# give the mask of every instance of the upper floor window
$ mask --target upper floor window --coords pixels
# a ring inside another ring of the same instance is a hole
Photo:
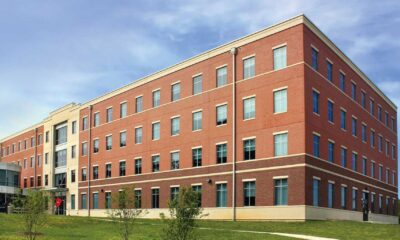
[[[127,138],[126,132],[120,132],[120,147],[125,147],[126,145],[126,136]]]
[[[135,174],[141,174],[142,172],[142,160],[141,158],[137,158],[136,160],[135,158]]]
[[[120,118],[123,118],[127,116],[127,102],[123,102],[125,103],[121,103],[120,106]]]
[[[141,144],[142,142],[142,127],[139,127],[135,128],[135,144]]]
[[[313,134],[313,155],[316,157],[320,157],[320,136],[316,134]]]
[[[328,161],[332,163],[334,162],[334,142],[330,141],[328,141]]]
[[[159,172],[160,170],[160,164],[159,166],[160,161],[160,157],[159,155],[156,155],[152,156],[152,172]]]
[[[194,112],[192,115],[192,130],[194,131],[201,130],[202,128],[202,111],[197,111],[199,112]]]
[[[59,145],[67,142],[67,127],[65,124],[64,126],[56,127],[55,134],[56,145]]]
[[[319,114],[319,93],[316,91],[314,89],[312,94],[313,100],[313,112]]]
[[[352,120],[352,134],[353,136],[357,136],[357,119],[353,117]]]
[[[88,126],[87,117],[83,117],[82,120],[82,130],[84,130],[88,129]]]
[[[94,153],[98,153],[99,151],[99,140],[98,139],[94,139],[93,142],[93,151]]]
[[[339,86],[340,88],[344,93],[346,85],[345,80],[346,82],[345,75],[345,74],[341,72],[339,74]]]
[[[377,109],[378,120],[382,122],[382,110],[381,106],[378,106]]]
[[[176,83],[171,86],[171,101],[176,101],[180,99],[180,95],[181,91],[180,83]]]
[[[112,176],[112,165],[110,164],[106,164],[106,168],[105,177],[107,178],[111,178]]]
[[[370,135],[370,144],[373,149],[375,146],[375,133],[371,128]]]
[[[111,136],[106,136],[106,150],[111,150],[112,148],[112,136],[110,135]]]
[[[374,102],[371,98],[370,100],[370,114],[373,115],[374,115]]]
[[[243,79],[247,79],[255,76],[255,57],[253,56],[254,57],[250,57],[243,60]]]
[[[193,87],[192,92],[193,90],[193,95],[194,95],[198,94],[202,92],[202,75],[198,75],[198,76],[193,77]]]
[[[113,119],[113,108],[111,107],[109,108],[107,108],[106,111],[106,122],[108,123],[112,121]]]
[[[244,120],[251,119],[255,118],[256,109],[255,108],[255,97],[251,97],[243,100],[243,118]]]
[[[152,95],[153,99],[152,103],[153,107],[157,107],[160,106],[160,99],[161,95],[159,94],[161,94],[160,90],[156,90],[154,91],[153,91]]]
[[[227,84],[227,67],[225,66],[223,67],[221,67],[216,70],[216,80],[217,78],[216,85],[217,87],[221,87]]]
[[[99,112],[95,113],[94,114],[93,121],[94,127],[95,127],[99,126],[100,122],[100,116]]]
[[[85,143],[82,143],[82,156],[86,156],[87,155],[88,147],[87,142],[83,142]]]
[[[389,126],[389,116],[388,112],[385,112],[385,124],[388,128]]]
[[[77,129],[77,123],[78,122],[74,121],[73,120],[71,128],[72,130],[72,134],[75,134]],[[48,140],[48,136],[46,136],[47,138]],[[46,142],[48,142],[47,140]]]
[[[318,71],[318,50],[315,48],[313,47],[311,48],[312,52],[312,68],[317,71]]]
[[[124,161],[120,161],[119,164],[119,176],[125,176],[126,174],[126,162]]]
[[[287,47],[285,46],[281,46],[283,47],[276,48],[273,50],[274,64],[274,70],[278,70],[286,67],[287,63]]]
[[[280,134],[275,134],[274,137],[274,155],[277,156],[283,156],[288,154],[288,134],[286,133],[282,133]]]
[[[153,123],[152,126],[152,140],[159,140],[160,138],[160,122],[155,122],[157,123]]]
[[[137,97],[136,97],[135,101],[136,109],[136,113],[142,112],[143,110],[143,97],[141,96]]]
[[[328,121],[332,122],[333,124],[334,120],[334,104],[333,102],[328,100],[328,104],[327,108],[328,112]]]
[[[201,148],[196,148],[192,149],[192,165],[193,167],[197,167],[202,166],[202,148],[200,147]]]
[[[243,146],[244,160],[251,160],[255,159],[256,155],[256,139],[248,139],[243,141]]]
[[[179,134],[180,132],[180,117],[175,117],[171,119],[171,136],[174,136]]]
[[[222,125],[227,123],[227,105],[225,104],[226,105],[221,105],[216,107],[216,116],[217,120],[216,122],[217,126],[220,125]]]
[[[49,131],[46,131],[45,136],[45,142],[48,143],[49,141]],[[21,142],[19,142],[19,152],[21,149]],[[72,129],[72,134],[74,134],[73,130]]]
[[[365,142],[367,141],[367,129],[366,131],[367,126],[363,124],[362,125],[361,132],[362,130],[361,134],[362,132],[362,141]]]
[[[287,89],[284,89],[280,90],[274,91],[273,96],[274,94],[274,113],[280,113],[287,112]]]
[[[329,61],[327,61],[327,79],[332,82],[333,78],[332,74],[333,68],[333,64]]]
[[[170,154],[171,156],[170,155],[171,159],[171,168],[172,170],[179,169],[180,157],[180,153],[178,152],[173,152]]]
[[[346,130],[346,111],[342,109],[341,110],[341,116],[340,114],[341,118],[341,129]]]
[[[356,85],[353,81],[351,84],[351,95],[352,99],[356,101],[357,95],[356,97],[357,87]]]
[[[221,144],[216,145],[216,152],[217,164],[226,163],[227,161],[227,144],[225,143]]]
[[[361,104],[364,109],[366,108],[366,93],[363,91],[361,91]]]

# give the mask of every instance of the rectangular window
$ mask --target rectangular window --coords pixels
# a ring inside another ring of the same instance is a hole
[[[389,156],[389,141],[385,141],[385,152],[386,156]]]
[[[142,160],[140,157],[139,159],[135,159],[135,172],[136,176],[137,174],[141,174],[142,172]]]
[[[159,208],[159,190],[158,188],[154,188],[153,190],[152,188],[152,208]]]
[[[351,96],[354,101],[358,100],[357,99],[357,94],[356,96],[357,90],[356,84],[352,82],[351,85]]]
[[[82,118],[82,130],[84,130],[88,129],[88,124],[87,117],[83,117],[85,118]]]
[[[217,126],[220,125],[226,124],[227,122],[227,105],[216,106],[216,122]]]
[[[226,66],[224,67],[218,68],[216,71],[216,76],[217,80],[216,85],[217,87],[221,87],[227,84],[227,68]]]
[[[67,142],[67,126],[62,126],[64,127],[56,127],[55,132],[55,139],[56,145],[58,145],[63,144]],[[32,139],[34,139],[33,137]]]
[[[37,186],[40,187],[41,185],[41,176],[37,176]]]
[[[382,152],[383,148],[383,140],[382,136],[378,136],[378,148],[379,152]]]
[[[75,121],[72,122],[72,127],[71,128],[72,134],[75,134],[77,129],[77,122]]]
[[[112,136],[106,136],[106,150],[112,150]]]
[[[202,128],[202,111],[200,111],[192,113],[192,130],[194,131],[201,130]]]
[[[357,119],[353,117],[352,120],[352,134],[353,136],[357,136]]]
[[[93,140],[93,151],[94,153],[98,153],[99,151],[99,141],[100,140],[97,139]]]
[[[194,95],[198,94],[202,92],[202,75],[198,75],[198,76],[193,77],[193,87],[192,92],[193,90],[193,95]]]
[[[334,202],[334,183],[329,182],[328,185],[328,208],[333,208]]]
[[[244,59],[243,62],[243,79],[247,79],[255,76],[255,57],[249,57],[251,58]]]
[[[287,133],[283,133],[281,134],[275,134],[274,137],[274,155],[277,156],[283,156],[288,154],[288,135]]]
[[[352,191],[352,210],[357,210],[357,198],[358,190],[353,188]]]
[[[136,97],[135,101],[136,109],[136,113],[142,112],[143,110],[143,97],[141,96],[137,97]]]
[[[394,145],[392,145],[392,150],[391,151],[392,155],[392,159],[395,160],[396,160],[396,146]]]
[[[171,160],[171,170],[174,170],[179,169],[180,161],[180,153],[178,152],[174,152],[170,154]]]
[[[47,166],[49,158],[49,153],[45,153],[45,163]],[[75,158],[75,156],[70,156],[73,158]],[[76,145],[72,146],[73,147]],[[72,154],[72,151],[71,152]]]
[[[362,159],[362,173],[363,175],[367,175],[367,160],[364,156]]]
[[[76,145],[72,145],[74,146],[71,146],[71,158],[74,159],[75,159],[76,155]],[[47,152],[47,156],[46,163],[47,165],[48,154]]]
[[[371,130],[370,133],[370,144],[373,149],[375,146],[375,132]]]
[[[256,111],[255,106],[255,97],[251,97],[243,100],[243,118],[244,120],[251,119],[255,118]]]
[[[319,136],[315,134],[313,136],[313,155],[316,157],[320,157],[320,136]]]
[[[86,156],[87,154],[87,143],[85,142],[86,143],[82,143],[82,156]]]
[[[341,163],[342,167],[346,167],[347,165],[347,149],[342,147],[341,150]]]
[[[93,193],[93,209],[98,209],[98,193]]]
[[[135,144],[141,144],[142,142],[142,127],[139,127],[135,128]]]
[[[367,138],[366,125],[362,124],[361,128],[362,127],[361,131],[362,129],[362,141],[365,142],[367,141]]]
[[[152,97],[153,101],[152,102],[153,108],[160,106],[160,99],[161,95],[159,94],[161,94],[160,90],[157,90],[152,92]]]
[[[366,93],[363,91],[361,91],[361,104],[364,109],[366,108]]]
[[[106,164],[106,170],[105,174],[106,178],[111,178],[112,176],[112,165],[110,164]]]
[[[275,179],[274,182],[274,205],[288,205],[288,180],[286,179]]]
[[[378,178],[381,182],[382,180],[383,168],[380,164],[378,171]]]
[[[327,61],[327,79],[332,82],[333,79],[332,74],[333,70],[333,66],[331,62]]]
[[[71,181],[73,184],[76,180],[76,174],[75,170],[71,170]]]
[[[378,120],[382,122],[382,109],[379,105],[377,108],[377,110]]]
[[[96,127],[100,125],[100,113],[98,112],[96,113],[94,113],[93,120],[94,127]]]
[[[353,171],[357,171],[357,162],[358,158],[357,160],[358,156],[356,152],[355,154],[353,151],[352,156],[352,169]]]
[[[171,101],[176,101],[180,99],[181,90],[180,85],[180,83],[176,83],[171,86]]]
[[[312,68],[316,71],[318,71],[318,50],[312,47],[311,49],[312,51]]]
[[[312,96],[313,98],[313,112],[317,114],[319,114],[320,110],[319,112],[319,93],[313,90]]]
[[[345,73],[344,75],[341,71],[339,74],[339,86],[342,91],[345,92],[345,88],[346,84]]]
[[[227,207],[227,184],[225,183],[221,183],[223,184],[216,184],[216,207]]]
[[[86,194],[81,194],[81,209],[87,209],[87,205]]]
[[[159,140],[160,138],[160,122],[155,122],[157,123],[153,123],[152,126],[152,140]]]
[[[198,203],[197,206],[200,207],[202,206],[202,186],[200,185],[192,185],[192,191],[196,193],[198,198],[197,199]]]
[[[135,208],[140,209],[142,205],[141,203],[142,201],[142,191],[140,189],[136,189],[135,191],[134,189],[135,203]]]
[[[176,199],[178,197],[179,193],[179,187],[171,187],[170,192],[170,201],[172,201]]]
[[[86,168],[82,168],[81,173],[81,179],[82,181],[86,181],[87,179],[87,169]]]
[[[48,175],[46,173],[45,178],[45,186],[48,186]]]
[[[127,138],[126,132],[121,132],[120,135],[120,147],[125,147],[126,145],[126,136]]]
[[[274,113],[280,113],[287,112],[287,89],[283,89],[283,90],[274,91]]]
[[[220,144],[216,145],[216,154],[217,164],[226,163],[227,161],[227,145],[225,142],[224,144]]]
[[[202,148],[194,148],[196,149],[192,149],[192,165],[193,167],[197,167],[202,166]]]
[[[119,176],[125,176],[126,174],[126,163],[125,161],[121,161],[120,163],[119,161]]]
[[[388,128],[389,126],[389,117],[388,112],[385,112],[385,124]]]
[[[250,182],[246,182],[242,183],[244,184],[244,206],[255,206],[256,204],[256,182],[254,181],[248,181]]]
[[[120,118],[125,118],[127,115],[127,102],[123,102],[125,103],[121,103],[120,106]]]
[[[106,122],[108,123],[112,121],[113,119],[113,107],[112,109],[111,107],[107,109],[106,112]]]
[[[342,110],[341,111],[341,129],[346,130],[346,111]]]
[[[327,105],[328,113],[328,121],[332,122],[333,124],[334,120],[334,103],[330,101],[328,101],[328,107]]]
[[[180,117],[176,117],[171,119],[171,136],[174,136],[179,135],[180,131]]]
[[[99,167],[97,166],[93,166],[93,170],[92,168],[93,172],[92,174],[93,176],[93,180],[97,180],[99,177]]]
[[[372,213],[375,213],[375,194],[373,193],[371,193],[371,205],[370,209]]]
[[[105,209],[111,209],[112,205],[112,197],[111,192],[105,192]]]
[[[383,199],[382,200],[383,196],[381,195],[379,195],[378,201],[379,209],[379,213],[382,213],[382,209]]]
[[[156,156],[152,156],[152,172],[159,172],[160,170],[160,164],[159,166],[160,160],[160,156],[158,155],[154,155]]]
[[[345,186],[341,186],[341,207],[342,209],[346,209],[347,207],[347,187]]]
[[[75,194],[71,194],[70,196],[71,200],[71,209],[74,210],[75,210],[76,206],[75,208]]]
[[[375,178],[375,163],[373,162],[371,162],[371,167],[370,172],[371,178]]]
[[[243,141],[243,146],[244,160],[251,160],[255,159],[256,155],[256,139],[248,139]]]
[[[374,102],[371,98],[370,101],[370,114],[374,116]]]
[[[285,46],[277,48],[276,47],[273,51],[274,65],[274,70],[277,70],[285,68],[287,64],[287,47]]]
[[[313,182],[313,206],[317,206],[318,208],[319,204],[319,192],[320,192],[319,190],[320,186],[319,188],[320,181],[319,179],[315,179],[314,177]]]
[[[328,141],[328,161],[332,163],[334,162],[334,143],[330,141]]]
[[[386,169],[385,176],[385,181],[388,185],[389,181],[389,173],[390,175],[389,171],[390,173],[389,169]]]

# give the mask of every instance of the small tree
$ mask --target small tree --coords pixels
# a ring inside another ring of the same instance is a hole
[[[163,232],[163,239],[168,240],[172,239],[177,240],[187,240],[198,239],[194,230],[195,224],[195,219],[203,217],[202,212],[203,211],[199,204],[200,202],[199,193],[194,191],[190,188],[184,188],[186,187],[180,189],[178,196],[169,202],[169,206],[170,218],[168,219],[162,214],[161,216],[167,224]]]
[[[142,210],[137,208],[138,204],[138,199],[136,199],[133,188],[124,188],[116,193],[112,194],[112,208],[108,212],[109,218],[110,216],[117,227],[117,230],[122,240],[128,240],[130,235],[132,235],[134,222],[138,216],[139,217],[142,213]]]
[[[46,223],[47,215],[45,212],[46,211],[46,207],[47,196],[41,191],[34,190],[30,190],[27,195],[23,200],[22,198],[23,214],[22,214],[24,221],[24,226],[25,234],[27,239],[32,240],[36,239],[38,233],[38,229]]]

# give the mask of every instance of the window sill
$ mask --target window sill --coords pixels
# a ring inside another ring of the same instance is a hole
[[[216,125],[216,127],[222,127],[227,125],[227,123],[223,124]]]
[[[192,132],[199,132],[203,130],[201,129],[197,129],[199,130],[192,130]]]
[[[256,119],[255,118],[254,116],[253,118],[243,119],[243,121],[248,121]]]
[[[282,111],[284,112],[276,112],[272,113],[275,115],[284,114],[282,113],[287,113],[287,111]]]

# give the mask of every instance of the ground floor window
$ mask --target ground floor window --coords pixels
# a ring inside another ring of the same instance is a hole
[[[93,193],[93,209],[98,209],[98,193]]]
[[[81,209],[87,209],[87,203],[86,194],[81,194]]]
[[[198,206],[201,207],[202,205],[202,186],[200,185],[193,185],[192,188],[193,191],[197,193],[198,197]]]
[[[71,194],[71,209],[74,210],[75,208],[75,195],[73,194]]]
[[[136,189],[134,192],[135,196],[135,207],[137,208],[141,208],[142,193],[140,189]]]
[[[152,190],[152,208],[159,208],[159,188],[155,188],[153,189]]]
[[[255,206],[256,200],[256,182],[254,181],[250,181],[248,182],[244,182],[244,206]]]
[[[275,200],[274,201],[274,205],[288,205],[288,181],[285,177],[285,179],[275,179],[274,182],[274,196]]]
[[[216,202],[216,207],[227,207],[227,185],[226,183],[222,183],[220,184],[216,184],[217,197]]]
[[[315,178],[313,180],[313,206],[319,206],[319,188],[320,180]]]
[[[111,200],[112,202],[111,197],[111,192],[106,192],[105,195],[105,208],[107,209],[111,209]]]

